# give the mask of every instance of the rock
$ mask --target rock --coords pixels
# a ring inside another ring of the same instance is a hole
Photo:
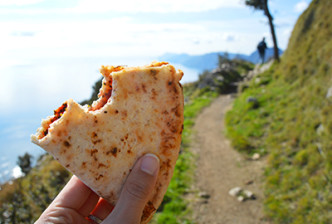
[[[328,90],[327,95],[326,93],[326,98],[328,98],[332,97],[332,88],[331,86]]]
[[[326,156],[324,152],[323,153],[322,144],[320,143],[316,143],[317,149],[320,154],[323,158],[326,158]]]
[[[243,194],[246,200],[247,199],[255,199],[256,198],[254,194],[252,192],[248,190],[243,190]]]
[[[324,132],[324,128],[323,124],[320,124],[316,130],[317,134],[320,135]]]
[[[243,202],[245,199],[245,197],[241,195],[237,197],[237,200],[241,202]]]
[[[246,99],[246,100],[248,104],[251,104],[251,108],[255,109],[259,107],[259,103],[257,99],[257,98],[250,96]]]
[[[258,102],[257,98],[250,96],[249,96],[246,101],[249,103],[258,103]]]
[[[260,154],[258,153],[254,153],[252,157],[252,160],[256,160],[260,159]]]
[[[208,193],[204,192],[200,192],[199,195],[200,198],[209,199],[210,197],[210,195]]]
[[[242,192],[242,188],[240,187],[236,187],[232,188],[229,192],[229,196],[230,195],[234,197],[238,196]]]
[[[222,76],[217,76],[216,80],[220,82],[223,82],[224,81],[224,77]]]
[[[252,180],[250,180],[244,183],[247,185],[250,185],[254,183],[254,181]]]
[[[256,79],[255,77],[255,83],[258,84],[262,81],[261,80],[258,76]]]

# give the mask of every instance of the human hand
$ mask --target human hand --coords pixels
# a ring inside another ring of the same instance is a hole
[[[50,223],[58,224],[59,223],[75,223],[86,224],[97,223],[93,220],[87,217],[91,215],[100,219],[102,224],[121,223],[135,224],[140,223],[143,210],[155,185],[159,170],[159,158],[151,154],[146,154],[137,161],[127,179],[122,190],[121,194],[116,206],[114,207],[96,194],[75,176],[74,175],[64,188],[40,217],[35,224]]]

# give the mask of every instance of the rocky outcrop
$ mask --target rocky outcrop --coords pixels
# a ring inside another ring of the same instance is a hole
[[[246,69],[244,67],[248,67],[248,63],[240,60],[229,60],[224,58],[219,61],[219,66],[215,69],[211,71],[205,71],[200,75],[197,87],[200,89],[209,88],[217,91],[220,93],[228,93],[236,90],[237,83],[243,79],[244,75],[239,72]]]

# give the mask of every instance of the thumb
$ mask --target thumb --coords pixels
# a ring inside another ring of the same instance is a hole
[[[158,157],[152,154],[146,154],[141,158],[137,161],[133,169],[127,179],[124,185],[119,199],[113,211],[105,221],[105,223],[140,223],[143,210],[152,192],[155,185],[159,170],[159,161]]]

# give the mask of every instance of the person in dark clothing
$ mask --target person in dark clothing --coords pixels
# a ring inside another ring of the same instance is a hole
[[[260,43],[259,41],[259,44],[257,46],[258,51],[262,62],[262,65],[265,61],[265,51],[267,48],[267,46],[265,40],[265,36]]]

